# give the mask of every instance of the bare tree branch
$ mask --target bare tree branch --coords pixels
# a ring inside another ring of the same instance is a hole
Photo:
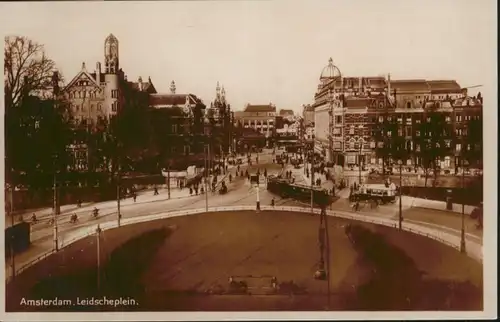
[[[25,37],[13,36],[7,36],[4,41],[4,56],[5,96],[6,108],[18,106],[24,97],[34,91],[47,89],[51,84],[51,79],[55,66],[55,62],[46,56],[43,46]]]

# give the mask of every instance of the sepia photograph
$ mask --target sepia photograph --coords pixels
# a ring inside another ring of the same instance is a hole
[[[497,202],[497,112],[496,45],[496,2],[463,0],[384,0],[278,1],[173,1],[1,3],[0,30],[4,39],[3,111],[4,247],[4,321],[192,319],[336,319],[495,318],[497,301]]]

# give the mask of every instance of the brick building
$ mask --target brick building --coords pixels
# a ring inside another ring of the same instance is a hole
[[[468,166],[481,168],[482,138],[482,97],[468,97],[466,93],[455,80],[393,80],[382,77],[344,77],[330,59],[328,66],[323,70],[313,106],[315,110],[315,146],[316,152],[323,154],[327,160],[343,166],[365,164],[373,165],[390,164],[396,161],[396,144],[406,151],[403,161],[405,165],[429,167],[429,151],[433,151],[434,164],[443,169],[456,169],[462,156],[467,153]]]

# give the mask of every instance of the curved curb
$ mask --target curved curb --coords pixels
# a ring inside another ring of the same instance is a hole
[[[426,227],[413,223],[407,223],[403,222],[402,230],[433,239],[448,246],[460,250],[460,238],[447,232]],[[193,215],[208,212],[203,208],[174,211],[142,216],[121,219],[121,226],[182,216]],[[94,235],[98,226],[102,231],[111,229],[118,228],[117,221],[109,221],[104,223],[91,225],[70,233],[70,237],[64,240],[60,239],[59,245],[59,249],[66,247],[77,241],[89,236]],[[358,221],[395,228],[398,226],[398,222],[392,219],[368,216],[357,213],[351,213],[343,211],[331,211],[327,210],[327,215],[344,219]],[[478,262],[482,263],[483,258],[482,245],[471,241],[466,241],[467,249],[467,255]],[[261,205],[261,211],[283,211],[312,214],[310,208],[300,207],[274,206],[276,207]],[[208,213],[216,212],[239,211],[255,211],[255,206],[227,206],[225,207],[209,207]],[[52,250],[43,254],[34,260],[19,268],[16,272],[16,276],[56,251]],[[314,214],[320,215],[320,209],[314,209]]]

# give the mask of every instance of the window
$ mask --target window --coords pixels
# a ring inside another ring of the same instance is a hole
[[[415,134],[417,137],[420,137],[420,131],[416,131]]]
[[[428,118],[426,119],[429,124],[431,122],[431,118],[430,117],[426,117]]]
[[[112,98],[118,98],[118,90],[112,90],[111,93]]]
[[[95,106],[93,105],[95,104],[91,104],[90,107],[90,111],[92,112],[93,111]]]
[[[446,140],[445,142],[445,146],[446,148],[450,148],[451,146],[451,141],[450,140]]]
[[[411,125],[412,124],[412,120],[409,116],[407,119],[406,117],[406,123],[407,125]]]
[[[100,104],[99,103],[97,107],[99,112],[100,111],[102,110],[102,105]]]
[[[402,124],[402,119],[400,116],[397,120],[398,124]]]
[[[174,134],[176,134],[178,129],[177,126],[177,124],[172,124],[171,128],[171,132]]]
[[[86,91],[82,91],[82,98],[86,98]]]
[[[185,145],[184,147],[184,151],[185,155],[189,155],[191,151],[190,147],[189,145]]]
[[[392,117],[390,116],[388,116],[387,119],[387,121],[391,122],[392,121]]]
[[[403,130],[402,129],[398,129],[398,136],[403,136]]]
[[[456,115],[456,122],[461,122],[462,120],[462,116],[460,115]]]
[[[392,131],[387,131],[387,135],[388,137],[392,137]]]
[[[418,119],[415,119],[415,123],[418,124],[422,123],[421,122],[420,118],[416,118]]]
[[[176,153],[177,151],[176,146],[171,146],[171,151],[172,153]]]
[[[461,145],[462,144],[458,143],[456,145],[456,151],[459,152],[461,151]]]
[[[335,117],[336,121],[335,119],[336,124],[338,124],[342,123],[342,117],[341,116],[337,116]]]
[[[117,102],[113,102],[112,105],[112,112],[117,112],[118,108],[118,104]]]
[[[351,126],[349,132],[349,134],[354,135],[355,134],[355,130],[354,126]]]
[[[451,117],[450,116],[446,116],[445,119],[445,120],[447,123],[451,122]]]

